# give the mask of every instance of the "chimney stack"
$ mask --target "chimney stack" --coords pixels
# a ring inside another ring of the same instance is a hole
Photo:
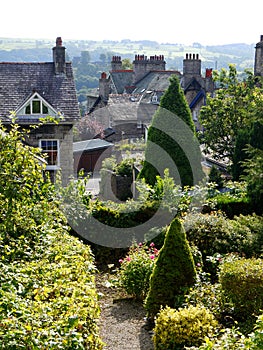
[[[257,76],[263,76],[263,35],[261,35],[260,38],[260,42],[257,43],[255,49],[255,53],[254,70],[254,75]]]
[[[57,46],[53,47],[53,60],[55,68],[55,74],[65,74],[66,72],[65,50],[65,48],[63,45],[62,47],[62,39],[61,37],[57,37],[56,41],[56,45]]]

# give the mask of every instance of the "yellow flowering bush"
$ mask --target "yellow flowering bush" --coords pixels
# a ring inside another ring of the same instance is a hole
[[[181,308],[177,310],[167,307],[161,310],[157,316],[155,323],[153,340],[155,350],[174,350],[181,349],[185,346],[196,346],[201,345],[205,338],[213,333],[216,328],[218,323],[211,312],[202,306],[190,306],[187,308]]]

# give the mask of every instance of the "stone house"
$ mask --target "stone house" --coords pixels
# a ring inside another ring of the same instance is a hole
[[[169,79],[172,75],[177,75],[180,81],[191,110],[196,127],[199,128],[198,117],[200,109],[205,103],[205,98],[207,93],[213,93],[214,87],[212,76],[212,69],[207,69],[204,78],[201,74],[201,61],[198,54],[187,54],[183,62],[183,73],[173,70],[166,70],[166,63],[163,55],[156,56],[135,55],[132,70],[122,70],[122,61],[120,56],[112,56],[111,69],[108,76],[104,71],[99,81],[99,97],[88,96],[88,113],[90,117],[95,119],[106,128],[112,128],[115,132],[112,141],[118,141],[123,138],[133,139],[144,136],[146,127],[151,123],[152,117],[159,105],[160,99],[164,92],[170,84]]]
[[[54,118],[59,122],[49,122],[36,128],[31,131],[27,140],[28,144],[34,147],[40,147],[45,155],[47,163],[46,168],[53,180],[58,170],[61,170],[62,181],[65,185],[73,172],[73,124],[80,119],[80,115],[72,67],[71,62],[66,62],[65,55],[65,48],[62,44],[62,40],[59,36],[56,40],[56,44],[53,48],[53,62],[0,62],[0,118],[3,124],[8,128],[11,122],[10,114],[15,113],[17,123],[26,129],[31,125],[36,125],[40,124],[41,119],[49,116]]]

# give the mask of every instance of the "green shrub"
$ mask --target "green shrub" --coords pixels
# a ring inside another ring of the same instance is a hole
[[[200,346],[206,336],[212,335],[217,326],[217,322],[211,312],[203,307],[199,306],[190,306],[190,307],[177,310],[167,307],[161,310],[156,319],[153,338],[155,350],[173,350],[182,349],[186,346]]]
[[[200,213],[187,215],[184,219],[184,225],[188,239],[191,245],[195,245],[200,250],[203,259],[204,271],[210,273],[212,278],[216,279],[217,270],[218,266],[224,255],[231,253],[237,253],[248,258],[253,257],[257,257],[261,255],[263,250],[263,218],[253,214],[254,215],[245,216],[241,215],[231,220],[227,218],[220,212],[213,212],[209,214],[202,214]]]
[[[189,348],[187,347],[188,350],[220,350],[224,349],[231,350],[238,350],[242,349],[251,350],[258,350],[263,349],[263,313],[257,317],[255,326],[254,327],[254,331],[246,337],[237,329],[234,327],[230,329],[230,328],[221,329],[220,331],[215,333],[212,337],[206,338],[204,343],[201,346],[197,347],[194,346]]]
[[[175,218],[171,223],[166,233],[164,244],[160,251],[150,278],[150,287],[145,302],[145,307],[147,311],[147,315],[150,320],[153,320],[155,316],[159,311],[162,306],[167,306],[174,307],[177,297],[183,294],[182,288],[187,288],[194,284],[196,276],[196,272],[193,257],[188,242],[187,243],[185,232],[180,219]]]
[[[225,303],[230,303],[233,307],[233,311],[235,316],[241,319],[246,319],[254,315],[258,315],[263,307],[263,259],[254,259],[256,258],[246,259],[242,258],[237,260],[224,262],[220,268],[219,275],[219,279],[225,299]]]
[[[98,334],[97,320],[99,316],[99,309],[94,279],[95,269],[93,262],[93,256],[88,246],[68,234],[68,227],[55,199],[56,195],[53,186],[43,178],[43,166],[39,163],[40,151],[23,145],[21,141],[25,136],[18,131],[18,126],[12,125],[9,133],[2,133],[0,129],[0,246],[0,342],[2,350],[55,349],[84,349],[97,350],[102,349],[102,342]]]
[[[244,335],[237,329],[233,327],[234,328],[230,328],[220,329],[220,331],[215,333],[212,337],[209,338],[207,337],[202,345],[198,347],[192,347],[186,349],[188,350],[221,350],[225,349],[227,350],[231,350],[250,349],[245,346],[246,342],[246,339]]]
[[[245,348],[252,350],[254,350],[263,349],[263,314],[262,314],[257,317],[256,323],[254,328],[254,332],[250,334],[248,338],[246,343],[247,347]]]
[[[220,283],[211,283],[205,273],[200,272],[197,277],[197,281],[194,286],[190,288],[188,292],[185,296],[185,301],[184,306],[186,307],[191,305],[196,306],[202,306],[211,311],[216,318],[219,319],[221,318],[222,306]]]
[[[248,197],[238,198],[235,197],[230,194],[226,193],[227,194],[222,194],[218,195],[215,197],[217,210],[219,210],[225,213],[227,217],[231,219],[235,216],[240,214],[247,215],[252,214],[253,210],[250,202]]]
[[[246,229],[247,230],[251,231],[247,238],[244,242],[244,247],[242,253],[244,253],[246,257],[260,257],[263,253],[263,217],[255,214],[251,215],[241,215],[234,218],[233,222],[234,226],[234,230],[236,230],[236,224],[244,233]]]
[[[155,260],[158,254],[158,250],[154,247],[154,243],[151,243],[149,247],[144,244],[135,245],[131,247],[126,257],[120,260],[121,265],[120,270],[120,283],[127,293],[133,295],[136,299],[143,300],[148,292],[149,286],[149,282],[150,276],[152,272]]]
[[[1,303],[0,308],[0,322],[1,326],[0,337],[1,349],[87,349],[102,349],[102,343],[99,337],[97,322],[99,315],[99,309],[94,279],[95,269],[92,256],[89,247],[84,245],[75,238],[71,237],[65,232],[60,231],[49,235],[49,244],[45,246],[46,250],[40,259],[35,259],[32,255],[32,261],[16,262],[5,264],[1,263],[0,278],[1,287],[0,292]]]

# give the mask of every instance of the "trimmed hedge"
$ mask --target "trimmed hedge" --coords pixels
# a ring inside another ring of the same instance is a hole
[[[234,315],[242,319],[246,319],[252,316],[259,315],[261,310],[263,309],[263,259],[245,259],[239,259],[225,262],[221,265],[219,273],[219,280],[221,284],[226,306],[229,302],[233,305]]]

